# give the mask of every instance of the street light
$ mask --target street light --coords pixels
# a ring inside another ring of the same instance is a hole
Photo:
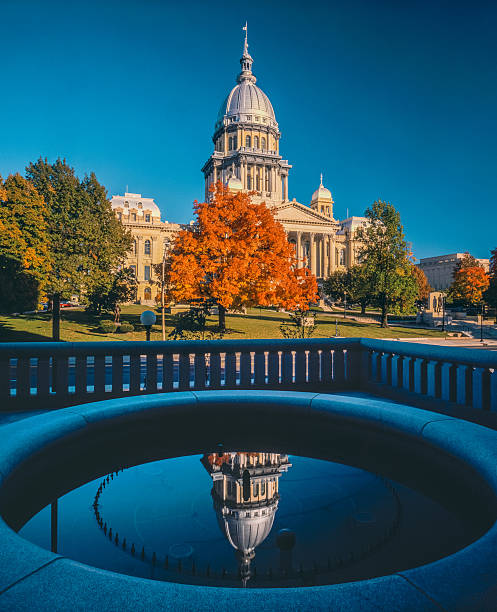
[[[442,293],[442,308],[443,314],[442,327],[442,331],[445,332],[445,312],[446,298],[445,294]]]
[[[347,299],[347,291],[344,291],[344,312],[343,317],[346,318]]]
[[[141,324],[145,327],[146,331],[146,340],[150,342],[150,332],[152,325],[154,325],[156,321],[156,315],[153,311],[147,310],[142,312],[140,316],[140,320]]]
[[[484,309],[484,303],[482,300],[481,304],[481,308],[480,329],[480,342],[484,343],[483,342],[483,327]]]

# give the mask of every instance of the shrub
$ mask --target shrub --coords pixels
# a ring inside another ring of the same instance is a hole
[[[134,327],[131,323],[127,322],[123,322],[118,329],[118,332],[122,333],[126,333],[134,331]]]
[[[109,320],[102,320],[100,323],[99,328],[102,333],[112,333],[116,330],[116,325],[113,321]]]

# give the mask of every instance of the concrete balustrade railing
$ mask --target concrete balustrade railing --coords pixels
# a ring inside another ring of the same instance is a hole
[[[18,407],[55,407],[99,399],[161,392],[213,389],[282,389],[327,391],[344,389],[381,391],[389,389],[401,395],[422,397],[442,403],[471,407],[476,409],[497,411],[497,353],[485,350],[462,349],[384,340],[326,338],[294,340],[239,340],[152,342],[8,343],[0,344],[0,392],[3,399],[0,409],[12,409]]]

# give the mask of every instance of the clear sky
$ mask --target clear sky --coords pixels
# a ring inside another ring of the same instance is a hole
[[[27,163],[40,157],[65,157],[80,175],[93,170],[112,196],[128,189],[156,199],[167,221],[188,222],[192,217],[192,202],[204,194],[200,169],[212,151],[212,133],[219,106],[236,81],[243,42],[241,26],[248,20],[250,50],[258,83],[271,100],[282,132],[279,151],[293,166],[289,181],[290,196],[307,205],[322,173],[335,201],[335,216],[360,215],[374,199],[389,200],[400,210],[407,237],[417,258],[467,250],[478,257],[486,257],[497,244],[497,1],[369,0],[328,1],[254,0],[250,2],[207,0],[78,0],[0,0],[1,18],[0,174],[22,171]]]

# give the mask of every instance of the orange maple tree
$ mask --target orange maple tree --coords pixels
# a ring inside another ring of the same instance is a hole
[[[450,289],[450,293],[454,300],[461,301],[467,304],[477,304],[482,302],[483,298],[483,293],[489,288],[489,278],[482,266],[473,266],[471,267],[463,267],[455,272],[454,279]]]
[[[167,278],[170,300],[217,304],[219,311],[219,327],[224,330],[226,309],[240,309],[247,306],[277,306],[292,310],[300,309],[307,310],[311,301],[318,300],[316,279],[307,268],[298,266],[294,248],[287,240],[284,229],[264,203],[258,204],[251,202],[250,195],[243,193],[231,193],[219,181],[212,192],[213,196],[211,202],[194,203],[196,221],[190,229],[181,231],[176,238],[167,267]]]

